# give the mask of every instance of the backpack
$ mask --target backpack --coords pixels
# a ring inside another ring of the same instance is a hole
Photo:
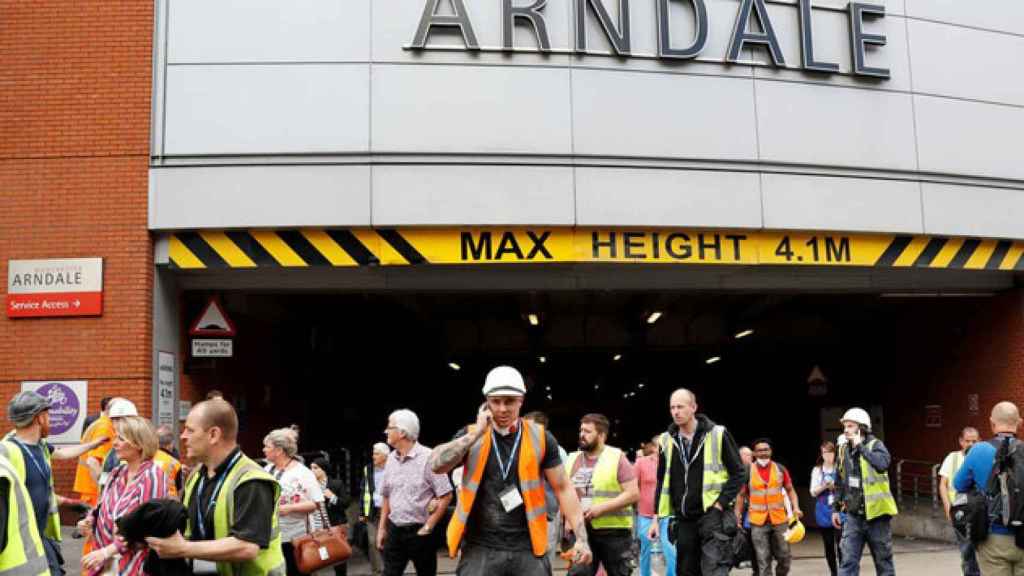
[[[997,448],[991,475],[986,488],[988,515],[990,519],[998,521],[1018,535],[1018,540],[1024,537],[1024,530],[1019,530],[1024,524],[1024,449],[1016,439],[1008,437],[1003,439],[996,439],[991,442]]]

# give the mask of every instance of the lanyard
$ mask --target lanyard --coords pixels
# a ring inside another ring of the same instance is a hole
[[[519,447],[522,433],[522,423],[518,427],[515,443],[509,457],[507,465],[504,464],[501,457],[495,437],[496,432],[492,430],[491,437],[493,450],[502,475],[502,479],[507,482],[508,477],[511,471],[514,460]]]
[[[206,479],[205,474],[200,477],[198,487],[197,496],[200,500],[197,504],[197,511],[199,528],[202,538],[206,540],[206,529],[204,520],[204,516],[208,516],[211,512],[221,488],[228,474],[241,455],[240,450],[232,459],[217,482],[214,486],[209,500],[205,506],[206,510],[204,514],[201,498]]]
[[[47,480],[49,479],[48,467],[41,465],[31,449],[19,439],[16,437],[12,436],[12,440],[20,446],[29,457],[35,467],[43,478]]]

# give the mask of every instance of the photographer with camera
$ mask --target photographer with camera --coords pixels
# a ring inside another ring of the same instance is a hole
[[[842,530],[840,576],[858,576],[864,543],[870,547],[878,576],[895,576],[892,545],[891,517],[898,514],[896,503],[891,493],[887,471],[891,463],[891,457],[883,443],[872,434],[870,417],[864,409],[850,408],[840,420],[844,429],[838,452],[836,493],[832,520],[834,528]],[[846,513],[845,522],[841,522],[840,513]]]

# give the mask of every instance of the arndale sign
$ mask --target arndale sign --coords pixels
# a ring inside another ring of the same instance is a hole
[[[545,53],[593,54],[588,48],[587,19],[596,19],[616,56],[632,57],[630,0],[618,0],[618,16],[614,19],[602,0],[574,0],[573,45],[569,50],[553,49],[545,15],[548,0],[531,0],[527,3],[510,0],[473,0],[473,2],[499,2],[501,7],[502,44],[497,50],[509,52],[520,51],[515,45],[514,35],[517,26],[525,26],[531,29],[537,40],[538,52]],[[691,60],[701,55],[707,46],[710,21],[705,0],[642,0],[656,3],[658,47],[657,58],[671,60]],[[786,61],[764,0],[740,0],[725,61],[739,64],[742,51],[748,46],[766,50],[775,66],[787,67]],[[427,0],[411,45],[405,47],[411,50],[427,50],[436,48],[427,42],[434,29],[453,30],[460,34],[466,51],[487,51],[478,41],[471,16],[464,0]],[[885,14],[885,6],[850,1],[846,10],[849,21],[852,74],[857,76],[889,79],[889,69],[869,66],[865,63],[867,46],[883,46],[887,43],[884,35],[866,33],[863,28],[867,18],[882,18]],[[837,63],[816,60],[814,52],[813,6],[811,0],[797,0],[800,18],[801,70],[831,75],[840,71]],[[686,4],[692,9],[695,25],[688,45],[680,46],[668,14],[672,2]],[[449,2],[450,9],[441,11],[443,1]],[[760,32],[750,25],[755,22]]]

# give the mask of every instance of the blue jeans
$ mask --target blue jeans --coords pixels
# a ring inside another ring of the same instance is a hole
[[[963,576],[980,576],[981,574],[976,555],[975,547],[971,540],[965,536],[960,534],[959,531],[955,531],[957,541],[961,555],[961,565]]]
[[[843,524],[841,542],[841,563],[839,569],[839,576],[859,576],[860,562],[865,542],[868,546],[876,568],[876,575],[881,576],[895,576],[891,526],[891,517],[883,516],[870,521],[864,517],[853,514],[847,514]]]
[[[647,534],[654,519],[641,516],[637,516],[637,536],[640,542],[640,557],[639,564],[640,576],[651,576],[651,553],[652,543]],[[666,566],[666,574],[673,576],[676,572],[676,548],[669,540],[668,527],[670,519],[666,517],[658,520],[660,543]]]

